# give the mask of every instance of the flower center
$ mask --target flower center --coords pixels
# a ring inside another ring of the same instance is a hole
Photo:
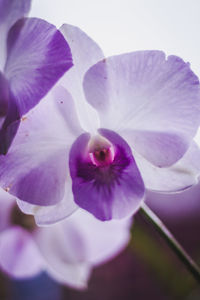
[[[113,146],[108,140],[101,136],[96,136],[91,138],[88,144],[88,149],[90,158],[93,164],[99,167],[104,167],[109,165],[113,162],[115,154],[114,152],[114,148]]]

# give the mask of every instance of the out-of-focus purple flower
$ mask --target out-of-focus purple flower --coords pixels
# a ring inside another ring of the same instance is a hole
[[[27,119],[21,124],[20,129],[7,156],[0,158],[0,185],[7,191],[19,198],[18,203],[23,212],[34,214],[38,224],[49,224],[65,218],[79,207],[84,208],[101,220],[117,219],[133,214],[140,207],[145,195],[145,189],[168,192],[177,191],[190,187],[196,183],[200,168],[200,153],[198,147],[191,141],[199,125],[200,117],[200,107],[199,80],[190,69],[189,64],[175,56],[166,57],[162,51],[141,51],[115,56],[105,59],[100,49],[92,40],[76,27],[64,25],[61,29],[69,44],[73,54],[74,66],[63,77],[59,86],[55,87],[39,105],[27,115]]]
[[[30,0],[0,0],[0,34],[1,38],[0,51],[0,153],[5,155],[16,133],[20,122],[20,118],[38,103],[56,82],[72,65],[71,53],[67,43],[61,33],[57,30],[55,26],[41,19],[35,18],[23,18],[28,13],[30,6]]]
[[[93,267],[107,261],[116,255],[127,245],[130,236],[129,229],[132,220],[127,220],[113,221],[102,223],[87,212],[80,210],[65,220],[56,224],[46,227],[36,227],[33,216],[25,215],[17,208],[15,199],[0,189],[0,203],[1,207],[0,214],[0,268],[9,275],[18,278],[24,278],[33,276],[42,271],[45,271],[55,279],[61,283],[80,289],[86,287]]]

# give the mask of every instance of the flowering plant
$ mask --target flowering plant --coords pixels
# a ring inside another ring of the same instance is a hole
[[[34,215],[37,225],[41,226],[55,224],[49,227],[34,230],[31,234],[20,227],[21,223],[12,222],[12,210],[10,204],[7,213],[7,220],[0,235],[0,264],[3,269],[13,274],[28,275],[35,273],[44,268],[59,280],[79,288],[84,286],[92,266],[116,253],[127,243],[129,223],[126,219],[134,214],[141,208],[141,212],[151,220],[190,269],[200,279],[200,272],[180,246],[145,204],[146,191],[163,192],[177,192],[188,188],[197,183],[200,170],[200,150],[193,140],[200,122],[200,104],[199,81],[186,62],[176,56],[166,57],[162,51],[139,51],[105,58],[102,51],[97,44],[78,28],[70,25],[63,25],[59,31],[52,25],[40,19],[21,18],[28,12],[30,1],[10,1],[0,0],[2,44],[0,83],[1,118],[0,139],[0,186],[10,195],[16,197],[17,204],[24,213]],[[36,258],[36,264],[29,269],[25,269],[30,256]],[[108,229],[110,246],[100,254],[105,241]],[[101,243],[96,243],[95,232],[96,225],[98,233],[102,231],[101,238],[96,239]],[[21,261],[22,252],[23,257],[21,266],[13,264],[13,258]],[[94,261],[92,248],[97,246]],[[92,224],[92,231],[87,232],[88,224]],[[112,233],[116,231],[123,233],[118,236]],[[30,244],[30,253],[26,252]],[[48,259],[44,263],[44,256]]]

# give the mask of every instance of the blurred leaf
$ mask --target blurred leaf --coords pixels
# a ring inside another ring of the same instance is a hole
[[[170,292],[175,299],[185,299],[197,286],[196,282],[191,275],[168,247],[165,243],[160,237],[157,232],[154,231],[151,225],[143,220],[143,218],[137,215],[131,231],[132,233],[132,238],[129,245],[134,252],[147,266],[151,270],[153,275],[157,278],[158,282],[166,289],[169,294]]]

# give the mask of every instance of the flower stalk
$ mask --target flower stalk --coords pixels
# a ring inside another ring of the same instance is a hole
[[[167,242],[168,246],[172,249],[177,256],[182,262],[190,272],[196,280],[200,283],[200,269],[199,267],[187,253],[164,224],[152,210],[144,203],[143,203],[140,209],[140,214],[148,220],[154,227],[163,239]]]

